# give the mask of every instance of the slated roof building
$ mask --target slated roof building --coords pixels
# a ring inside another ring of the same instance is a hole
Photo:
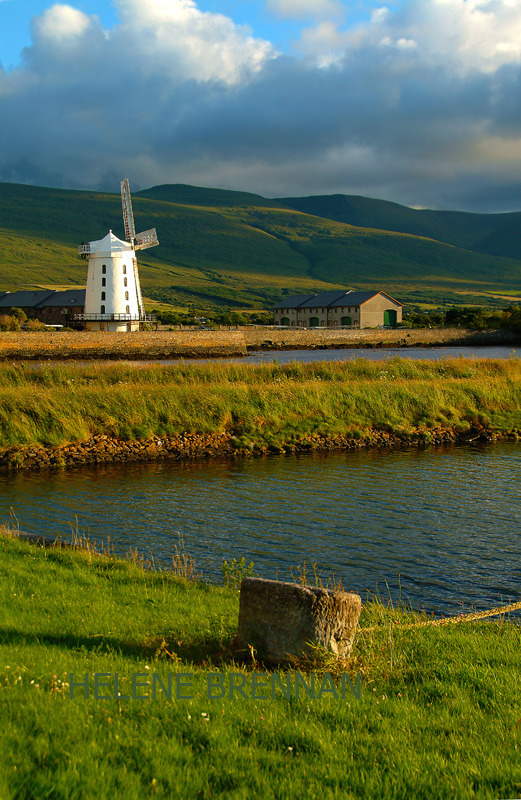
[[[274,308],[275,325],[293,327],[325,327],[366,328],[386,326],[393,327],[402,321],[402,304],[384,292],[376,290],[370,291],[360,291],[338,290],[318,293],[314,295],[298,295],[286,298]]]
[[[85,289],[73,289],[64,291],[44,290],[27,290],[3,293],[0,297],[0,313],[8,313],[11,308],[21,308],[29,318],[36,319],[49,324],[60,324],[68,326],[72,324],[74,315],[83,313],[85,302]]]
[[[53,294],[56,294],[51,290],[22,290],[24,291],[8,292],[0,299],[0,309],[20,308],[24,310],[36,308],[42,302]]]

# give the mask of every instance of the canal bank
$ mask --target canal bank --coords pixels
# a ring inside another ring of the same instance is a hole
[[[159,436],[128,441],[101,434],[93,436],[87,440],[55,447],[49,446],[18,446],[0,451],[0,470],[35,470],[80,467],[93,464],[162,461],[168,460],[179,461],[215,458],[246,458],[301,453],[313,451],[322,452],[341,450],[362,450],[370,448],[386,449],[476,442],[519,441],[521,430],[504,433],[491,430],[477,424],[463,432],[454,428],[433,428],[399,435],[376,429],[363,438],[353,438],[343,435],[330,436],[318,433],[296,441],[292,440],[275,445],[268,445],[251,442],[244,444],[238,437],[228,433],[204,434],[186,432],[177,436]]]
[[[377,329],[353,330],[268,328],[254,326],[229,330],[176,330],[146,331],[138,333],[119,333],[82,331],[24,332],[0,332],[0,361],[39,360],[88,360],[92,359],[121,360],[154,360],[184,358],[189,359],[206,358],[239,357],[251,352],[277,350],[306,350],[380,348],[390,347],[409,348],[418,347],[516,345],[520,336],[505,330],[477,331],[456,328],[448,329]]]
[[[438,361],[420,361],[397,358],[382,362],[359,359],[352,361],[253,365],[241,362],[229,364],[184,364],[167,367],[155,365],[138,368],[126,365],[46,365],[36,370],[22,365],[0,365],[0,466],[10,469],[35,469],[117,461],[239,457],[314,450],[361,449],[504,439],[517,440],[521,433],[521,362],[517,359],[454,359]]]

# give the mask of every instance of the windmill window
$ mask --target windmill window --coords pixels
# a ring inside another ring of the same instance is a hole
[[[129,300],[129,292],[127,292],[129,291],[125,292],[125,299],[128,300]]]
[[[101,305],[101,314],[105,314],[105,305]]]
[[[102,267],[102,274],[106,274],[107,268],[105,264],[103,264]]]
[[[128,281],[126,277],[124,279],[124,286],[126,287],[128,285]]]
[[[125,264],[123,266],[123,274],[126,274],[127,268]]]
[[[106,285],[106,278],[102,278],[102,286],[105,287]]]
[[[126,307],[126,313],[129,314],[130,314],[130,308],[128,304]]]
[[[101,299],[103,302],[106,298],[106,294],[107,293],[103,292],[101,294]]]

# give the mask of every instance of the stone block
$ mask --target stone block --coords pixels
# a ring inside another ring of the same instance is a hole
[[[313,645],[318,646],[333,654],[343,657],[349,655],[354,641],[356,629],[361,609],[361,600],[358,594],[257,578],[244,578],[241,583],[238,634],[235,642],[240,650],[253,646],[261,658],[278,663],[285,662],[296,656],[314,656]]]

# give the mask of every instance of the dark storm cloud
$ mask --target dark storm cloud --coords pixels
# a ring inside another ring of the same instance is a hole
[[[306,55],[280,55],[223,16],[202,14],[191,0],[120,0],[122,19],[116,30],[105,32],[97,21],[68,6],[54,6],[33,24],[33,46],[26,51],[21,69],[0,73],[0,180],[114,190],[119,175],[128,175],[135,184],[182,182],[250,190],[271,196],[344,192],[377,196],[417,205],[493,210],[521,207],[518,187],[521,177],[521,58],[515,43],[518,32],[511,13],[521,26],[521,9],[497,2],[488,11],[486,44],[480,35],[484,11],[476,0],[470,5],[458,0],[409,2],[398,17],[382,11],[369,26],[351,33],[321,29],[316,54],[309,53],[314,37],[306,36]],[[452,31],[451,49],[443,43],[446,30]],[[324,61],[328,35],[332,46]]]

